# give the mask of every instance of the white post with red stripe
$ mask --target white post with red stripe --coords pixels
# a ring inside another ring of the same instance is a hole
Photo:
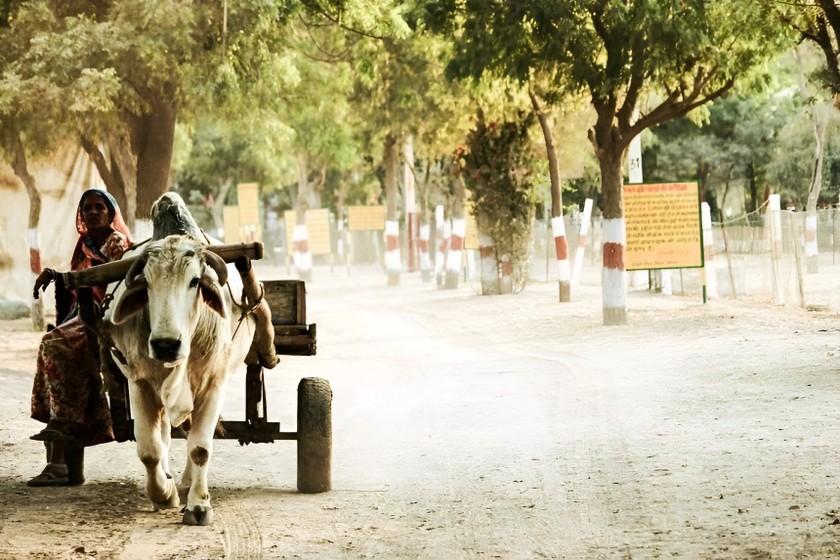
[[[585,201],[581,221],[576,252],[573,267],[571,281],[572,286],[578,285],[580,281],[587,240],[591,223],[591,217],[593,205],[593,199],[587,198]]]
[[[444,218],[444,206],[438,205],[435,209],[436,240],[435,247],[435,266],[436,288],[442,288],[445,280],[445,256],[448,245],[449,229],[449,225]]]
[[[449,247],[446,256],[446,279],[445,284],[446,288],[451,289],[457,288],[461,272],[463,243],[466,232],[466,219],[462,218],[453,218],[452,223],[451,236],[449,240]]]
[[[603,219],[603,266],[602,270],[603,302],[603,319],[605,325],[621,325],[627,323],[627,305],[625,264],[623,259],[626,242],[625,231],[625,218]]]
[[[385,261],[388,285],[395,285],[399,284],[401,263],[399,233],[399,221],[385,221],[386,252]]]
[[[430,231],[430,226],[427,222],[420,225],[419,232],[419,244],[418,242],[421,277],[424,282],[428,282],[431,280],[432,266],[429,249]]]
[[[571,270],[568,255],[568,244],[565,229],[565,220],[563,215],[557,216],[551,218],[552,229],[555,245],[555,252],[558,268],[559,298],[559,302],[570,302]]]
[[[704,258],[704,268],[703,272],[704,280],[705,296],[714,298],[718,297],[717,282],[717,269],[714,257],[714,247],[713,228],[709,203],[701,202],[701,220],[703,232]]]
[[[40,234],[38,228],[29,228],[27,231],[27,242],[29,250],[31,278],[31,285],[34,285],[35,281],[40,274],[42,270],[40,247]],[[41,332],[45,329],[45,322],[43,296],[41,294],[37,300],[33,300],[30,309],[31,317],[34,327]],[[56,318],[57,322],[61,318]]]

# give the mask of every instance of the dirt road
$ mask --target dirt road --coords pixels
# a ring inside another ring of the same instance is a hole
[[[840,315],[745,300],[700,301],[639,291],[629,293],[629,325],[601,327],[600,290],[596,282],[574,289],[571,303],[556,304],[557,284],[533,285],[517,296],[478,297],[468,285],[454,291],[435,291],[414,275],[403,275],[400,287],[386,287],[382,272],[321,272],[308,286],[309,319],[318,324],[318,356],[285,359],[268,377],[269,417],[294,430],[296,384],[302,376],[327,377],[334,391],[333,492],[311,495],[296,493],[294,442],[239,447],[235,442],[218,440],[211,468],[211,488],[217,522],[211,527],[182,527],[178,511],[155,513],[143,495],[143,470],[131,444],[111,444],[87,450],[87,484],[76,488],[30,489],[23,482],[41,468],[42,452],[28,437],[40,427],[28,418],[28,398],[39,335],[28,331],[26,321],[0,322],[0,559],[386,558],[391,559],[532,558],[840,558],[840,411]],[[241,417],[244,387],[239,374],[231,385],[225,417]],[[175,441],[175,469],[183,466],[183,441]],[[277,271],[257,271],[262,279]]]

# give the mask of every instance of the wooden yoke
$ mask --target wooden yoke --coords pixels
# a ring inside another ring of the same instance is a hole
[[[66,289],[73,289],[108,284],[123,279],[133,263],[138,257],[134,256],[94,266],[85,270],[59,273]],[[218,255],[227,263],[235,262],[239,257],[245,257],[249,259],[258,260],[263,257],[263,245],[259,242],[252,243],[217,245],[208,245],[204,248]]]

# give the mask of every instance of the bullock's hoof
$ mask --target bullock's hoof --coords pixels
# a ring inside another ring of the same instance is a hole
[[[181,503],[178,491],[173,481],[171,478],[167,480],[167,484],[164,496],[155,496],[151,498],[155,511],[159,511],[165,509],[170,509],[177,508]]]
[[[213,520],[213,511],[212,507],[196,506],[191,510],[186,507],[182,510],[183,515],[182,522],[184,525],[205,526],[212,524]]]
[[[155,511],[177,508],[180,504],[180,500],[177,493],[176,493],[167,500],[157,501],[152,501]]]

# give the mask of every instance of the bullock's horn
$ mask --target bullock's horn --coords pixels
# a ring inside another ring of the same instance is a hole
[[[204,253],[206,263],[210,265],[216,272],[219,279],[219,284],[224,285],[226,284],[228,276],[227,266],[223,259],[215,253],[209,250],[205,250]]]
[[[125,284],[128,289],[146,284],[146,281],[143,272],[147,259],[146,254],[144,253],[139,256],[136,259],[131,265],[125,277]]]

